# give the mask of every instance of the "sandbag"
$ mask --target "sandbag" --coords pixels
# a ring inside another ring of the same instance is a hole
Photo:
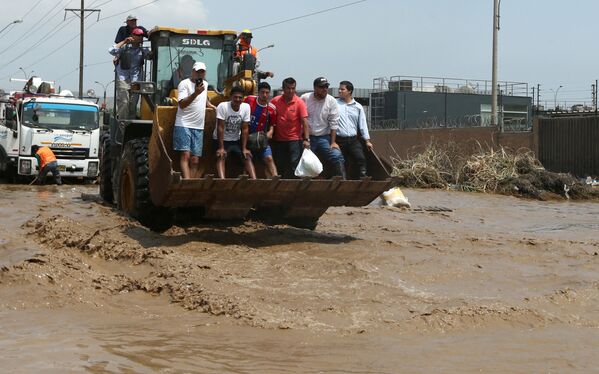
[[[304,149],[302,156],[295,171],[295,176],[300,177],[317,177],[321,173],[323,169],[323,165],[315,154],[309,149]]]

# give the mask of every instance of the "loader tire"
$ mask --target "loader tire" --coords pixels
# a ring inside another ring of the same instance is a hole
[[[99,175],[100,193],[101,198],[106,202],[110,204],[114,202],[113,186],[112,185],[112,164],[110,150],[110,136],[108,133],[103,135],[101,139],[100,156],[100,171]]]
[[[117,202],[118,208],[132,217],[137,219],[143,225],[153,231],[162,232],[173,226],[174,216],[174,211],[169,208],[155,206],[151,200],[149,188],[149,181],[148,138],[141,138],[129,141],[125,144],[122,157],[119,163],[119,171],[118,175],[119,183]]]

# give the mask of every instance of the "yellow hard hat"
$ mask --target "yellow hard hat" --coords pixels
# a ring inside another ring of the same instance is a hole
[[[244,29],[241,33],[241,35],[249,35],[251,38],[252,34],[251,30],[247,29]]]

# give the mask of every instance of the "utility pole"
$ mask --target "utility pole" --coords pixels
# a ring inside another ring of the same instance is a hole
[[[535,88],[536,87],[532,86],[532,105],[534,109],[535,107],[534,114],[537,115],[539,114],[539,108],[536,104],[535,106]]]
[[[492,126],[498,126],[497,103],[497,89],[498,91],[497,82],[497,51],[498,47],[497,44],[498,40],[499,20],[500,15],[499,14],[500,0],[494,0],[493,17],[493,44],[492,67],[492,116],[491,120],[492,122]],[[499,124],[499,131],[503,132],[502,124]]]
[[[65,9],[65,20],[66,18],[66,12],[72,12],[80,18],[80,51],[79,74],[79,98],[83,98],[83,78],[84,56],[84,30],[85,12],[92,12],[90,13],[98,12],[98,21],[99,19],[100,9],[85,9],[84,2],[86,1],[81,0],[81,9]]]
[[[539,107],[540,103],[540,84],[537,84],[537,107]]]
[[[594,98],[593,103],[595,106],[595,115],[597,115],[597,79],[595,79],[595,95],[592,97]]]

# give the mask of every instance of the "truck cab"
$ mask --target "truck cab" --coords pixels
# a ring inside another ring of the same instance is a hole
[[[98,174],[99,158],[98,160],[100,131],[99,122],[99,109],[97,104],[65,95],[55,95],[51,93],[39,93],[26,85],[24,92],[15,92],[1,99],[0,122],[0,169],[10,180],[30,179],[38,174],[39,168],[37,161],[31,150],[33,145],[50,147],[56,156],[59,169],[63,176],[87,180],[94,180]]]

